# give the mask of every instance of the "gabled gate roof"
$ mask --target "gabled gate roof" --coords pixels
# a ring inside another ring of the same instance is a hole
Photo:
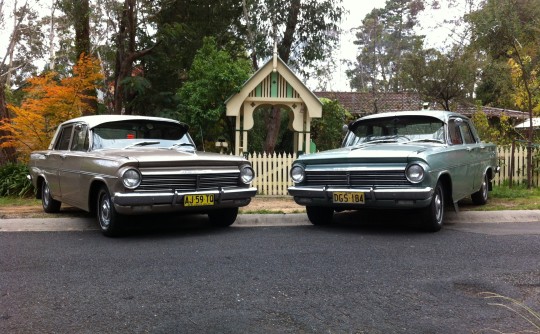
[[[266,102],[270,105],[279,105],[280,103],[288,103],[295,102],[304,104],[310,118],[320,118],[322,115],[322,103],[303,83],[281,59],[276,55],[266,63],[253,75],[244,84],[240,92],[232,96],[225,101],[227,110],[226,116],[239,116],[243,102],[252,101],[257,103]]]

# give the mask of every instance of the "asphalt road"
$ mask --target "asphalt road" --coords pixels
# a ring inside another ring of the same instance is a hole
[[[104,237],[95,229],[67,232],[0,232],[0,333],[322,333],[479,333],[492,331],[512,332],[534,328],[512,310],[489,303],[506,302],[501,299],[486,299],[482,293],[491,291],[520,301],[540,312],[540,239],[538,223],[503,223],[495,224],[461,223],[451,224],[438,233],[425,233],[411,224],[404,224],[399,216],[376,223],[351,223],[347,218],[330,227],[320,228],[301,223],[291,226],[265,226],[251,227],[241,224],[225,229],[212,228],[202,221],[188,224],[176,224],[141,221],[122,238],[113,239]],[[486,226],[497,225],[499,230],[525,229],[523,233],[493,233],[489,228],[483,232],[477,225]],[[472,225],[470,232],[464,225]]]

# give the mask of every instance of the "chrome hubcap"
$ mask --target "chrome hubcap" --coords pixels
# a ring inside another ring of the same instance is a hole
[[[100,206],[100,213],[99,211],[100,219],[100,223],[103,228],[107,228],[109,226],[110,222],[111,210],[109,201],[108,201],[106,196],[105,195],[101,197]]]
[[[441,222],[442,221],[443,207],[442,199],[439,191],[438,191],[435,196],[434,201],[435,213],[437,222]]]
[[[49,188],[47,184],[44,184],[43,192],[42,196],[43,202],[45,205],[46,206],[48,206],[50,199],[50,192]]]

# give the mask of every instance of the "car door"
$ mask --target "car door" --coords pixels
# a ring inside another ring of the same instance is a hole
[[[86,196],[88,192],[85,185],[82,184],[82,181],[84,173],[84,162],[88,154],[88,132],[87,125],[82,123],[74,124],[69,147],[62,156],[61,167],[59,174],[59,180],[62,193],[63,201],[74,206],[81,207],[85,202]]]
[[[460,129],[466,148],[469,153],[470,157],[470,161],[468,174],[468,178],[471,183],[470,193],[474,192],[479,189],[481,184],[484,171],[483,167],[484,161],[485,149],[486,145],[480,142],[474,134],[472,130],[472,125],[469,120],[465,120],[460,124]]]
[[[456,201],[470,194],[471,193],[472,183],[470,179],[469,171],[471,162],[471,152],[469,151],[462,134],[461,127],[464,121],[461,117],[454,117],[449,119],[448,126],[448,155],[447,160],[448,168],[451,174],[452,182],[453,196]]]
[[[73,125],[69,124],[62,127],[59,131],[55,141],[52,147],[43,157],[43,159],[40,163],[42,166],[43,173],[48,184],[51,194],[54,199],[62,201],[62,191],[60,183],[60,178],[61,170],[65,154],[69,147]]]

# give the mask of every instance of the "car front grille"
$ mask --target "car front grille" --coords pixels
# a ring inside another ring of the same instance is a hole
[[[220,187],[234,187],[239,185],[239,173],[217,173],[195,174],[175,174],[161,175],[157,174],[147,175],[143,174],[141,185],[136,190],[136,192],[172,192],[176,191],[180,192],[201,191],[216,190]]]
[[[363,171],[306,171],[306,176],[304,184],[308,186],[330,186],[353,187],[404,187],[412,185],[406,178],[403,170],[374,171],[368,170]]]

